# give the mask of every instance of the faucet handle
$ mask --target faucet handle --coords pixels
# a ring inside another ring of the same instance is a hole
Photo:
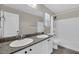
[[[20,39],[19,38],[20,34],[19,36],[19,30],[15,31],[17,32],[16,38]]]
[[[56,34],[53,34],[53,37],[56,38]]]

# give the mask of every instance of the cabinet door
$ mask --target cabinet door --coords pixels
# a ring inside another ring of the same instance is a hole
[[[47,40],[46,40],[42,42],[42,50],[43,54],[49,54],[49,50],[48,47],[49,49],[48,42]]]
[[[41,43],[38,43],[30,47],[29,48],[29,53],[27,54],[41,54],[42,52],[41,53],[42,48],[41,50],[42,46]]]
[[[4,18],[5,16],[4,21],[4,37],[8,37],[15,36],[19,33],[16,32],[19,31],[19,15],[7,12],[4,12]]]
[[[53,38],[50,38],[46,41],[48,41],[48,51],[49,53],[53,52]]]
[[[48,45],[46,40],[44,41],[43,41],[30,47],[30,49],[31,49],[33,50],[29,51],[29,54],[48,54]]]

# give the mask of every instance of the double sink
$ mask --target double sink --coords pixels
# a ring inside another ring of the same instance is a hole
[[[19,47],[24,46],[33,42],[33,39],[29,38],[23,38],[25,39],[17,40],[16,40],[10,43],[9,46],[12,47]],[[49,36],[47,35],[37,35],[37,38],[47,38]]]

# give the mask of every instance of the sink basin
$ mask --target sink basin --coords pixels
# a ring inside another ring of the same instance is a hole
[[[38,35],[37,38],[44,38],[48,37],[48,35]]]
[[[24,46],[31,43],[32,41],[33,43],[33,39],[28,38],[24,38],[26,39],[16,40],[10,43],[10,47],[19,47]]]

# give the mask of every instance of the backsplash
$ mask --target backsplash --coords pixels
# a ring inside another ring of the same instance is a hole
[[[17,40],[21,39],[21,38],[20,34],[19,36],[9,37],[4,38],[0,38],[0,43],[4,43],[5,42]],[[44,32],[40,32],[42,33],[38,33],[28,34],[24,34],[22,38],[25,38],[34,36],[44,34]]]

